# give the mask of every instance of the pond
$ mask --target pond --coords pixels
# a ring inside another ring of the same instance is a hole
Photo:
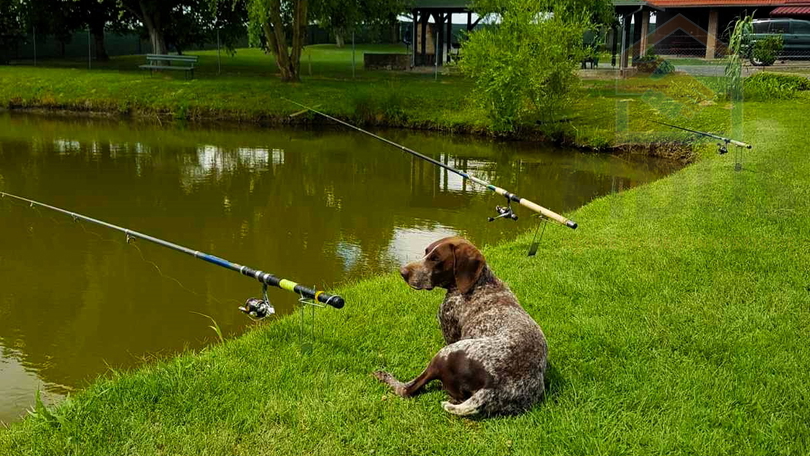
[[[520,221],[486,222],[501,198],[456,176],[359,133],[340,129],[284,129],[183,127],[87,118],[60,118],[0,112],[0,189],[139,231],[309,285],[327,288],[350,280],[393,271],[402,262],[420,257],[425,245],[438,238],[459,233],[481,246],[507,239],[534,226],[526,211],[519,208]],[[124,234],[3,198],[0,202],[0,422],[17,421],[33,403],[37,389],[47,404],[83,387],[110,368],[124,369],[189,348],[200,348],[216,338],[204,313],[215,319],[227,337],[233,337],[253,323],[236,309],[246,298],[260,295],[260,284],[243,276],[141,240],[128,245]],[[564,214],[599,196],[650,182],[678,169],[682,164],[659,159],[590,154],[529,143],[507,142],[406,131],[381,131],[394,140]],[[280,314],[292,312],[297,299],[292,294],[271,289],[271,298]]]

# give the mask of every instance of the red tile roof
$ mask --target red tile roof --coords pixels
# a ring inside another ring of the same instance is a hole
[[[771,16],[779,16],[810,15],[810,3],[806,6],[787,6],[779,7],[775,9],[771,12]]]
[[[649,3],[655,6],[664,8],[677,7],[701,7],[724,6],[769,7],[775,7],[793,4],[806,4],[810,5],[810,0],[719,0],[649,0]]]

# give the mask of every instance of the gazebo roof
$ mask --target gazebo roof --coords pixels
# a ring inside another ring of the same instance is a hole
[[[412,9],[425,9],[429,8],[434,9],[467,9],[472,2],[468,0],[414,0],[412,4]]]

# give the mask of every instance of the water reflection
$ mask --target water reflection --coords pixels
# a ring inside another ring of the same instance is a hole
[[[419,257],[427,244],[440,237],[459,233],[482,245],[510,237],[529,224],[486,223],[500,199],[452,174],[359,134],[343,131],[172,129],[106,120],[70,120],[3,114],[0,118],[0,188],[294,279],[305,284],[326,287],[350,279],[393,270],[400,263]],[[169,250],[139,242],[127,246],[124,235],[4,200],[0,202],[0,339],[0,398],[18,397],[0,402],[0,420],[18,416],[30,405],[38,384],[55,393],[82,387],[109,367],[122,368],[138,365],[145,356],[167,355],[187,347],[200,347],[214,338],[205,319],[191,312],[210,314],[227,335],[239,334],[250,322],[234,309],[260,291],[253,281]],[[660,160],[626,159],[539,148],[536,144],[504,143],[396,131],[385,134],[424,153],[564,213],[600,195],[648,182],[674,170],[678,165]],[[271,297],[280,311],[290,312],[296,297],[276,291]]]

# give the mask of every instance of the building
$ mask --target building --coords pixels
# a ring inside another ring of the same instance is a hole
[[[651,45],[657,54],[701,57],[710,59],[724,55],[725,45],[730,29],[738,18],[744,15],[752,15],[756,18],[779,17],[799,17],[803,14],[810,15],[810,0],[710,0],[706,1],[688,0],[618,0],[613,2],[620,22],[615,49],[621,41],[621,67],[626,67],[630,56],[635,57],[644,53]],[[655,15],[655,29],[651,30],[649,17]]]
[[[727,32],[736,19],[743,15],[749,14],[757,18],[772,17],[810,17],[810,0],[613,0],[618,21],[608,41],[613,50],[613,54],[622,56],[619,63],[621,68],[626,68],[633,57],[641,56],[651,45],[657,54],[714,58],[724,54]],[[480,19],[473,15],[470,0],[414,0],[411,11],[413,22],[411,32],[414,45],[413,66],[439,64],[449,61],[453,38],[453,14],[463,14],[466,19],[466,30],[472,30]],[[655,15],[655,27],[651,27],[651,15]]]

